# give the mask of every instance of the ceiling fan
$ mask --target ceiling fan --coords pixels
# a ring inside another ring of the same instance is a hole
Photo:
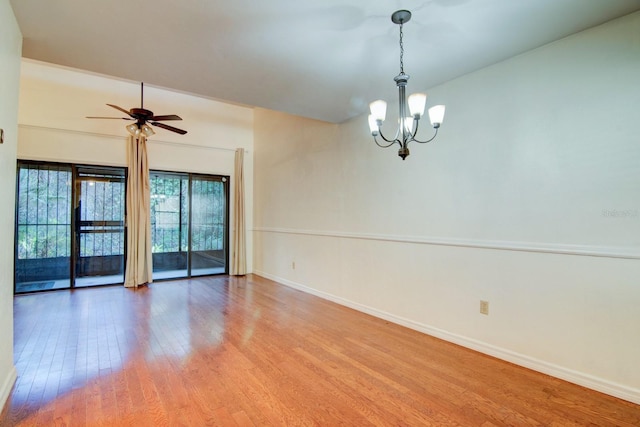
[[[151,111],[144,108],[144,83],[141,83],[141,108],[133,108],[128,111],[116,105],[110,104],[105,104],[107,105],[129,116],[130,117],[102,117],[88,116],[85,118],[94,119],[111,119],[134,120],[137,122],[126,127],[131,134],[138,134],[142,131],[148,135],[155,133],[146,124],[148,123],[155,126],[183,135],[187,133],[187,131],[162,123],[162,121],[181,120],[183,119],[176,115],[156,115]]]

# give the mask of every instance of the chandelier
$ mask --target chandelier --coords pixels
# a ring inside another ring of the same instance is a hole
[[[407,10],[398,10],[391,15],[392,22],[399,25],[400,65],[400,73],[394,78],[399,94],[399,113],[398,126],[394,137],[390,139],[383,135],[381,128],[386,116],[386,102],[382,100],[373,101],[370,105],[371,113],[368,118],[370,130],[376,144],[384,149],[397,143],[400,147],[397,154],[404,160],[410,154],[408,144],[414,141],[418,143],[428,143],[437,137],[438,130],[443,121],[445,110],[445,105],[435,105],[428,110],[429,118],[436,133],[429,139],[423,141],[416,139],[420,120],[424,114],[427,95],[423,93],[414,93],[406,100],[406,88],[409,75],[405,74],[403,59],[404,54],[403,39],[403,24],[409,21],[411,17],[411,12]],[[378,141],[377,136],[381,137],[384,143]],[[407,117],[407,105],[410,115]]]

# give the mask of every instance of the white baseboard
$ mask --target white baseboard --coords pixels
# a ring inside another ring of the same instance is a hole
[[[509,362],[536,371],[606,394],[635,403],[640,405],[640,390],[550,363],[470,338],[455,334],[398,316],[318,290],[311,288],[284,278],[278,277],[262,271],[254,270],[253,274],[264,277],[290,287],[359,311],[426,334]]]
[[[0,412],[4,407],[7,401],[11,392],[13,386],[17,378],[17,372],[15,366],[13,366],[4,380],[0,389]]]

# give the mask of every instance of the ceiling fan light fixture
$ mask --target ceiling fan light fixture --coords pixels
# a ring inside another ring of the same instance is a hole
[[[138,127],[137,124],[136,124],[133,123],[126,126],[126,130],[133,136],[136,136],[140,132]]]
[[[144,133],[146,137],[149,137],[155,134],[154,130],[149,126],[145,124],[141,127],[142,133]]]

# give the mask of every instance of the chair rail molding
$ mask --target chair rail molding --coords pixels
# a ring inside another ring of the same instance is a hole
[[[584,245],[562,244],[539,242],[498,241],[475,239],[467,239],[425,236],[411,236],[376,234],[352,233],[347,232],[316,230],[262,227],[255,227],[252,231],[256,232],[313,236],[335,238],[383,241],[401,243],[469,248],[492,250],[529,252],[565,255],[584,256],[640,260],[640,247],[627,247]]]

